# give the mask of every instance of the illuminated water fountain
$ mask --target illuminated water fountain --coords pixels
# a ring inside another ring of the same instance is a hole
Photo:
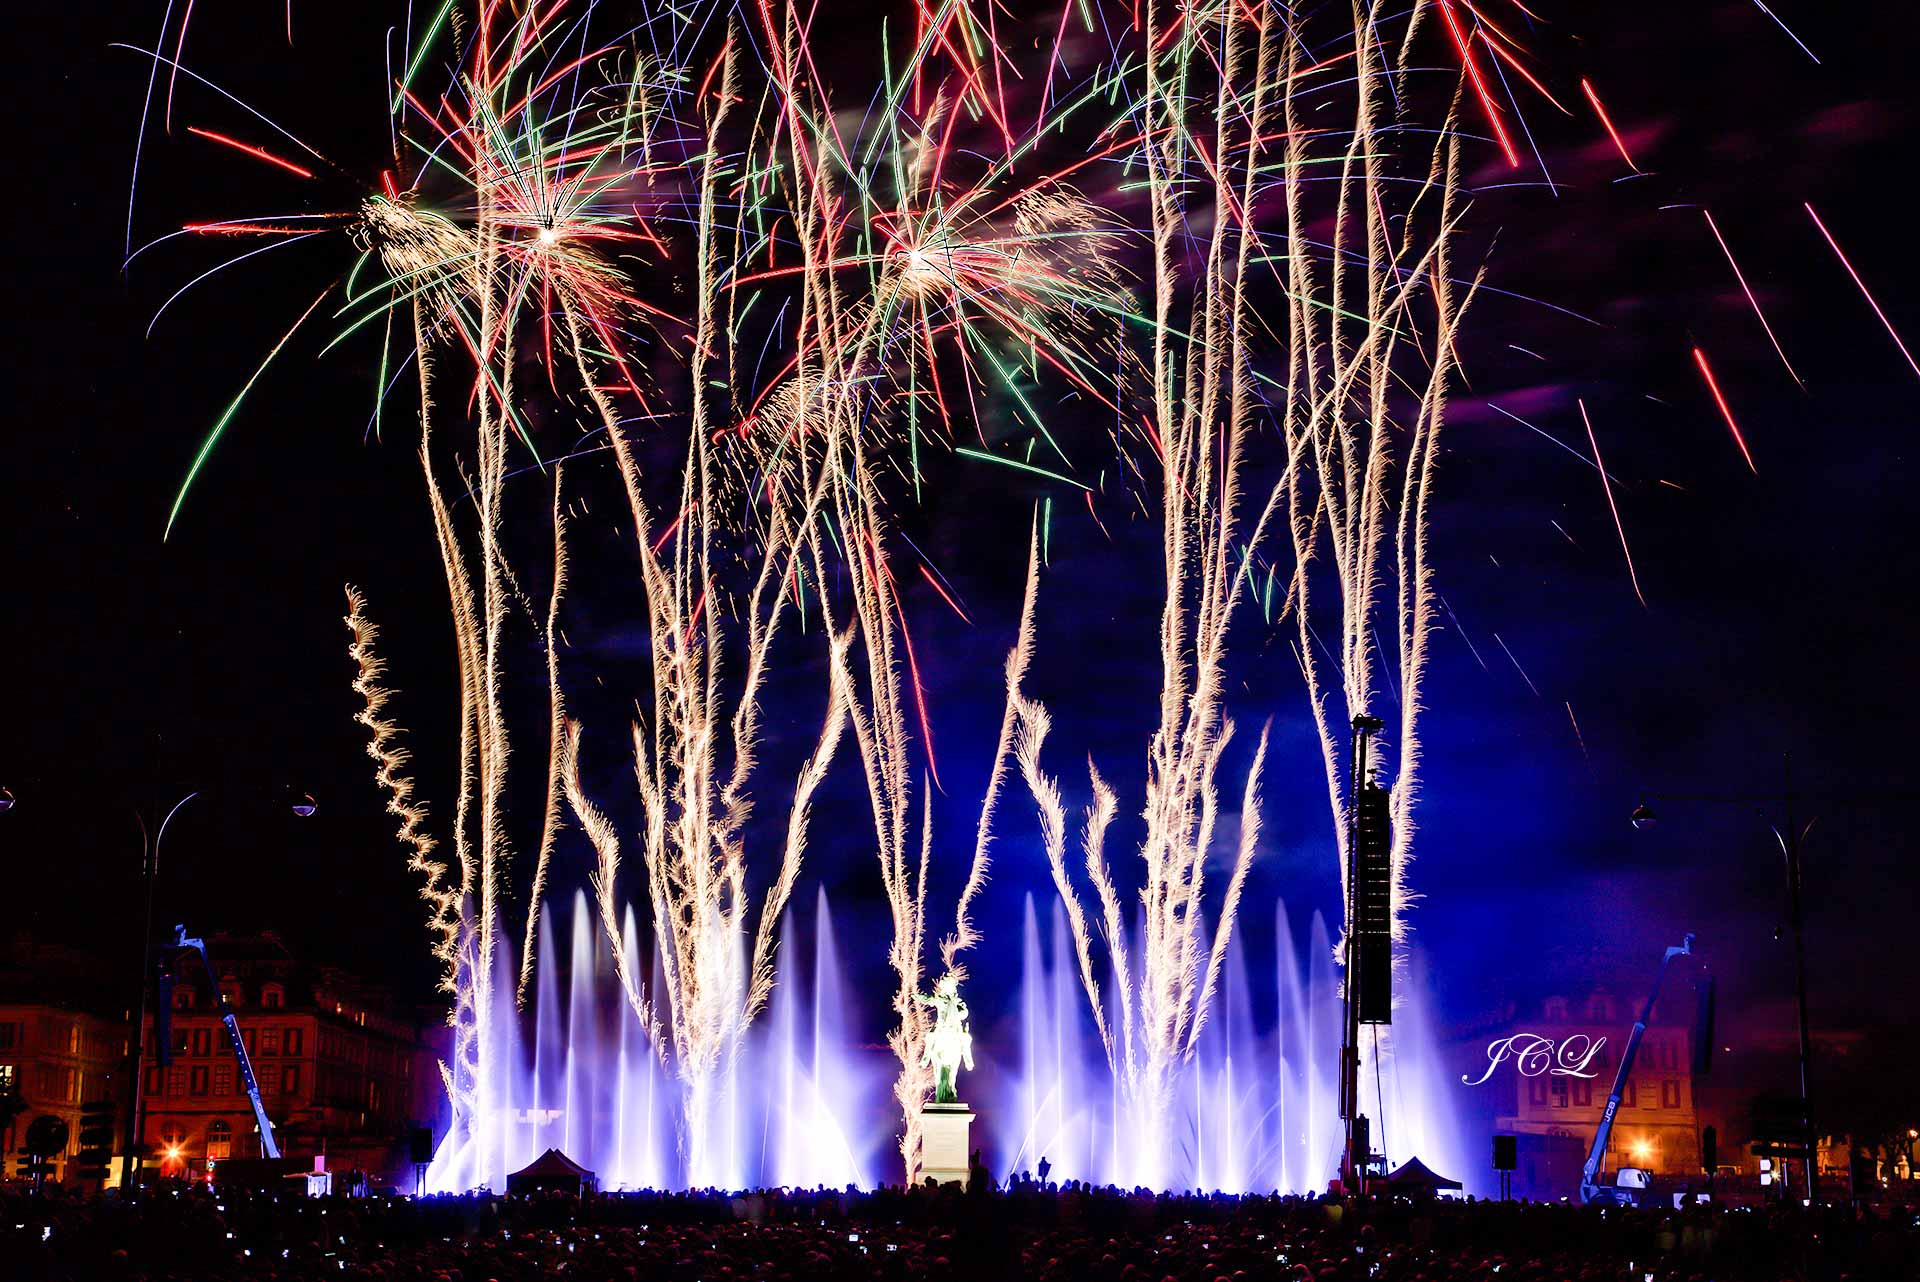
[[[1064,916],[1055,901],[1044,949],[1038,913],[1029,897],[1024,930],[1020,1009],[1021,1040],[1018,1081],[988,1113],[1005,1160],[1013,1170],[1032,1169],[1045,1156],[1053,1178],[1231,1191],[1318,1191],[1336,1174],[1343,1133],[1335,1112],[1340,1020],[1339,994],[1331,937],[1318,912],[1312,916],[1304,958],[1296,946],[1283,903],[1275,907],[1276,977],[1271,1010],[1257,1012],[1240,937],[1232,942],[1211,1016],[1177,1085],[1167,1152],[1144,1152],[1138,1142],[1149,1127],[1128,1111],[1106,1062],[1078,980]],[[1375,1141],[1395,1166],[1416,1154],[1436,1169],[1463,1171],[1444,1070],[1435,1056],[1425,1002],[1415,987],[1402,985],[1404,995],[1376,1066],[1371,1040],[1363,1037],[1362,1109],[1375,1121]]]
[[[869,1184],[875,1154],[890,1147],[892,1137],[852,1123],[887,1116],[886,1086],[860,1058],[825,892],[816,901],[812,931],[797,931],[790,911],[782,934],[795,945],[782,949],[772,1001],[738,1061],[718,1076],[712,1126],[702,1144],[686,1145],[677,1133],[681,1084],[624,998],[583,893],[574,895],[566,949],[560,948],[550,908],[542,917],[530,1013],[512,1009],[512,967],[500,957],[497,1008],[484,1023],[482,1046],[490,1089],[469,1145],[443,1144],[427,1174],[431,1191],[458,1191],[482,1185],[503,1191],[506,1176],[552,1146],[597,1173],[602,1188]],[[623,946],[637,972],[644,963],[632,911],[624,922]],[[524,1045],[518,1031],[531,1026],[532,1046]]]
[[[468,1148],[444,1144],[428,1174],[430,1189],[505,1188],[505,1176],[554,1146],[597,1173],[603,1188],[860,1184],[899,1179],[894,1148],[898,1118],[887,1087],[891,1061],[873,1043],[887,1012],[855,1007],[824,890],[810,914],[788,913],[771,1004],[750,1035],[739,1062],[719,1077],[710,1133],[701,1145],[681,1142],[680,1082],[625,999],[584,896],[574,896],[566,931],[543,913],[530,1010],[513,1010],[512,965],[502,956],[495,991],[502,995],[482,1038],[493,1091]],[[1028,896],[1016,993],[996,1002],[980,977],[974,999],[981,1009],[1004,1004],[1018,1029],[976,1049],[997,1070],[970,1081],[967,1093],[986,1125],[985,1154],[998,1175],[1051,1162],[1052,1178],[1232,1191],[1319,1191],[1335,1173],[1343,1134],[1335,1112],[1340,1016],[1332,939],[1318,912],[1310,919],[1304,951],[1297,946],[1284,903],[1274,909],[1274,985],[1258,999],[1239,934],[1231,945],[1208,1022],[1178,1079],[1165,1147],[1142,1143],[1148,1129],[1127,1115],[1088,1011],[1058,899],[1044,912]],[[1420,986],[1401,983],[1402,999],[1376,1072],[1371,1040],[1363,1036],[1362,1102],[1393,1164],[1417,1154],[1439,1171],[1466,1173]],[[623,945],[634,971],[660,979],[628,911]]]

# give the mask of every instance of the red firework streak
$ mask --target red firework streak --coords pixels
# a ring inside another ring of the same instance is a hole
[[[971,627],[971,620],[956,601],[924,565],[917,567],[924,578],[963,621]]]
[[[1581,83],[1582,91],[1628,167],[1636,174],[1640,172],[1637,165],[1627,150],[1621,137],[1589,81],[1583,77]]]
[[[1499,111],[1472,56],[1471,47],[1460,25],[1450,0],[1438,0],[1438,6],[1453,42],[1461,58],[1463,67],[1510,167],[1518,168],[1521,162],[1500,118]]]
[[[188,132],[242,152],[310,180],[315,177],[312,171],[258,147],[219,133],[194,126],[188,126]]]
[[[1724,419],[1751,470],[1757,475],[1757,470],[1751,453],[1703,352],[1698,346],[1692,349],[1694,360]]]

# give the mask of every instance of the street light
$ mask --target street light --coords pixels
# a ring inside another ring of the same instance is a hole
[[[1815,1165],[1817,1144],[1811,1105],[1811,1044],[1807,997],[1806,960],[1803,926],[1801,840],[1805,834],[1795,819],[1795,798],[1790,753],[1783,755],[1783,791],[1776,795],[1732,796],[1709,796],[1674,794],[1652,794],[1664,800],[1753,806],[1775,836],[1784,856],[1789,900],[1789,922],[1794,950],[1799,1047],[1806,1196],[1810,1204],[1816,1195]],[[1633,827],[1642,832],[1656,825],[1657,815],[1644,800],[1629,815]],[[1776,801],[1784,803],[1785,831],[1772,823],[1760,805]]]
[[[125,1160],[125,1187],[130,1191],[138,1186],[138,1151],[144,1132],[144,1112],[145,1030],[148,1006],[148,966],[152,953],[155,891],[157,885],[161,848],[168,825],[186,804],[203,794],[197,789],[180,798],[167,812],[149,841],[146,818],[135,810],[143,838],[143,874],[146,884],[145,917],[140,947],[140,984],[136,1018],[131,1037],[132,1070],[128,1087],[130,1102]],[[300,818],[309,818],[317,811],[317,804],[311,794],[305,794],[303,801],[291,805],[292,814]]]
[[[143,836],[142,871],[146,886],[145,914],[140,946],[140,983],[136,1017],[131,1036],[132,1071],[129,1075],[128,1091],[130,1095],[123,1172],[123,1186],[131,1196],[139,1182],[139,1149],[144,1132],[145,1027],[147,1019],[148,981],[147,970],[152,948],[154,901],[161,847],[167,827],[182,807],[200,795],[197,789],[180,798],[166,814],[150,840],[145,817],[136,809],[135,816]]]

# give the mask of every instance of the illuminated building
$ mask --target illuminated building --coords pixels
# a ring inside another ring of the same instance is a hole
[[[1464,1066],[1461,1090],[1490,1093],[1493,1132],[1517,1136],[1516,1196],[1549,1200],[1577,1196],[1581,1167],[1597,1129],[1628,1034],[1644,997],[1628,999],[1621,988],[1600,988],[1513,1004],[1500,1019],[1479,1029],[1457,1052]],[[1698,1172],[1700,1149],[1691,1046],[1692,994],[1681,987],[1656,1006],[1623,1094],[1602,1169],[1609,1173],[1627,1165],[1678,1178]]]
[[[7,1174],[14,1174],[22,1135],[32,1119],[48,1113],[67,1122],[69,1136],[66,1152],[55,1156],[53,1179],[66,1180],[79,1144],[81,1106],[107,1099],[123,1110],[125,1093],[126,1023],[102,1015],[112,1009],[106,973],[96,960],[65,947],[38,944],[25,937],[15,937],[0,958],[0,1098],[17,1092],[19,1111],[9,1126],[0,1115],[0,1131]]]
[[[238,1020],[283,1155],[304,1160],[324,1152],[330,1171],[358,1170],[399,1179],[407,1167],[408,1134],[414,1124],[429,1124],[438,1113],[442,1091],[434,1056],[423,1039],[421,1021],[384,991],[339,969],[301,962],[271,931],[254,936],[213,935],[207,941],[221,987]],[[162,1068],[151,1050],[147,1058],[143,1133],[170,1175],[200,1176],[223,1159],[260,1156],[258,1130],[199,958],[184,954],[173,994],[171,1062]]]

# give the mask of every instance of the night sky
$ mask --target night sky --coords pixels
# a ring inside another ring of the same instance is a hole
[[[1663,803],[1657,829],[1637,835],[1626,816],[1644,793],[1776,793],[1786,751],[1805,790],[1847,798],[1803,804],[1815,1024],[1868,1029],[1914,1018],[1911,948],[1920,854],[1912,823],[1913,652],[1917,377],[1801,207],[1812,200],[1902,336],[1920,342],[1920,273],[1910,252],[1914,18],[1908,6],[1775,4],[1819,65],[1752,3],[1628,7],[1548,1],[1529,40],[1568,116],[1532,100],[1526,118],[1556,188],[1478,143],[1468,172],[1489,285],[1543,302],[1487,294],[1469,321],[1432,534],[1449,621],[1434,645],[1417,868],[1416,948],[1442,1016],[1464,1022],[1548,974],[1634,981],[1684,929],[1700,932],[1732,1031],[1780,1024],[1791,989],[1780,853],[1753,808]],[[197,788],[167,836],[159,918],[214,929],[274,928],[317,955],[375,973],[424,1000],[432,978],[420,910],[364,755],[341,619],[346,582],[367,590],[428,800],[450,812],[455,691],[446,606],[404,408],[369,438],[376,352],[365,346],[314,361],[312,344],[269,372],[198,484],[171,542],[160,542],[169,503],[207,427],[319,284],[294,250],[217,275],[146,326],[168,295],[212,262],[161,248],[122,271],[130,161],[147,66],[109,43],[151,41],[159,5],[44,6],[16,47],[12,401],[4,484],[6,681],[0,775],[19,803],[0,823],[6,926],[132,958],[139,905],[140,825]],[[946,790],[935,802],[945,879],[957,879],[999,716],[998,673],[1017,611],[1026,513],[1048,489],[954,462],[908,525],[961,589],[972,629],[920,588],[910,593]],[[1157,691],[1155,537],[1137,520],[1104,537],[1077,502],[1057,502],[1032,686],[1062,723],[1048,761],[1072,788],[1086,751],[1135,799]],[[202,5],[193,64],[329,148],[384,151],[380,38],[397,5],[296,5],[302,41],[292,53],[228,4]],[[1245,732],[1274,717],[1266,832],[1245,911],[1252,956],[1270,958],[1274,898],[1303,914],[1337,907],[1323,778],[1287,638],[1252,611],[1237,623],[1234,708]],[[851,964],[878,982],[880,909],[865,802],[852,756],[840,758],[796,902],[828,885]],[[177,134],[152,140],[133,228],[136,247],[184,219],[227,216],[287,198],[270,177]],[[1022,898],[1051,896],[1023,790],[1012,789],[984,914],[992,948],[975,964],[977,1010],[1009,1003]],[[635,675],[631,579],[588,575],[568,611],[570,685]],[[1488,407],[1491,403],[1583,449],[1576,397],[1584,398],[1610,469],[1648,605],[1636,601],[1595,470]],[[621,722],[589,726],[591,786],[631,808]],[[1710,207],[1806,387],[1787,377],[1706,227]],[[1692,348],[1707,350],[1754,454],[1750,473],[1693,368]],[[818,717],[817,693],[802,680],[772,710],[774,748]],[[1644,176],[1631,178],[1578,91],[1583,75],[1599,90]],[[612,497],[604,458],[581,467],[581,485]],[[542,743],[521,746],[535,813]],[[576,831],[562,849],[575,881],[590,855]],[[284,801],[311,792],[320,812],[296,822]],[[539,656],[527,644],[521,690],[537,689]],[[845,40],[872,42],[873,25],[850,13]],[[1247,750],[1226,765],[1236,791]]]

